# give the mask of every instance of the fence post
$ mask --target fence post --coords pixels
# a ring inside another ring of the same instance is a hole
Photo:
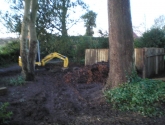
[[[155,57],[156,61],[155,60],[156,64],[155,69],[156,67],[155,72],[155,74],[158,74],[158,68],[159,70],[158,60],[159,62],[158,58],[159,60],[158,53],[158,49],[156,49],[156,59]]]
[[[142,77],[145,78],[147,77],[147,64],[146,66],[147,62],[146,52],[146,48],[143,48],[142,50],[143,52],[143,56],[142,54],[143,58],[143,69],[142,74],[143,72]]]

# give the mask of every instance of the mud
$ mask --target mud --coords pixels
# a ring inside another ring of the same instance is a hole
[[[112,109],[111,105],[107,103],[102,91],[108,74],[108,65],[105,63],[100,63],[92,66],[88,66],[84,67],[74,66],[70,67],[67,71],[63,71],[54,66],[53,67],[53,71],[49,66],[49,70],[39,69],[36,73],[36,80],[33,82],[26,82],[26,84],[21,86],[7,86],[9,92],[4,96],[0,96],[0,102],[9,102],[10,104],[8,110],[13,112],[13,115],[9,121],[8,125],[144,125],[142,124],[151,125],[161,125],[165,124],[165,117],[158,118],[158,117],[153,118],[147,117],[142,116],[137,113],[125,112],[120,112],[116,110]],[[0,79],[10,78],[20,75],[20,71],[10,73],[0,74]],[[0,80],[0,86],[4,85],[4,81]]]

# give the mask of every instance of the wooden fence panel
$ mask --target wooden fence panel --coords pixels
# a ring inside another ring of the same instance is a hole
[[[162,48],[141,48],[139,49],[135,49],[135,65],[138,71],[141,71],[143,74],[143,78],[150,77],[156,74],[158,74],[164,70],[164,49]]]
[[[85,54],[85,65],[91,65],[98,62],[103,62],[101,61],[107,62],[108,60],[108,49],[86,49]]]
[[[137,48],[139,49],[134,49],[135,59],[135,65],[137,70],[142,73],[143,78],[150,77],[156,74],[158,74],[163,71],[164,71],[165,68],[164,63],[164,58],[165,52],[163,48]],[[91,65],[95,63],[103,61],[107,62],[108,60],[108,49],[86,49],[85,54],[85,65]]]
[[[144,56],[143,48],[138,48],[140,49],[134,49],[134,55],[135,53],[134,57],[135,55],[135,61],[136,69],[140,72],[144,71],[143,70],[144,62],[144,58],[143,54]]]

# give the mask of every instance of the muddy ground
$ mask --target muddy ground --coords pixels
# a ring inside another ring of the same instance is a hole
[[[111,105],[107,103],[102,93],[103,88],[108,74],[108,67],[106,63],[102,63],[91,66],[70,66],[68,70],[64,71],[60,68],[55,65],[50,65],[46,68],[40,68],[36,72],[36,80],[33,82],[28,82],[21,86],[8,86],[5,80],[18,76],[21,72],[19,68],[14,67],[13,71],[8,68],[0,72],[0,86],[7,86],[8,90],[7,94],[3,96],[0,96],[0,102],[9,102],[10,104],[8,110],[14,112],[10,120],[9,125],[165,125],[165,118],[164,116],[160,118],[156,117],[152,118],[139,115],[138,113],[124,112],[120,112],[116,110],[112,109]]]

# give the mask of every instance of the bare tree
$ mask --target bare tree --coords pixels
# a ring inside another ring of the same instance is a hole
[[[109,42],[110,48],[109,46],[110,52],[109,50],[110,57],[109,62],[110,66],[109,70],[109,74],[105,88],[106,89],[117,87],[120,84],[127,82],[127,75],[130,75],[132,71],[133,69],[134,71],[133,54],[134,51],[133,46],[133,35],[131,18],[130,5],[130,0],[108,0],[108,7],[109,27]]]
[[[154,23],[153,28],[157,28],[165,30],[165,16],[163,15],[160,16],[154,20]]]
[[[29,81],[33,81],[35,78],[35,62],[37,46],[37,41],[35,25],[37,12],[38,4],[38,0],[25,0],[24,14],[23,19],[21,30],[21,39],[20,50],[22,61],[22,67],[23,75],[25,76],[25,80]],[[29,37],[29,40],[27,40],[27,37]],[[28,33],[29,31],[29,35]]]

